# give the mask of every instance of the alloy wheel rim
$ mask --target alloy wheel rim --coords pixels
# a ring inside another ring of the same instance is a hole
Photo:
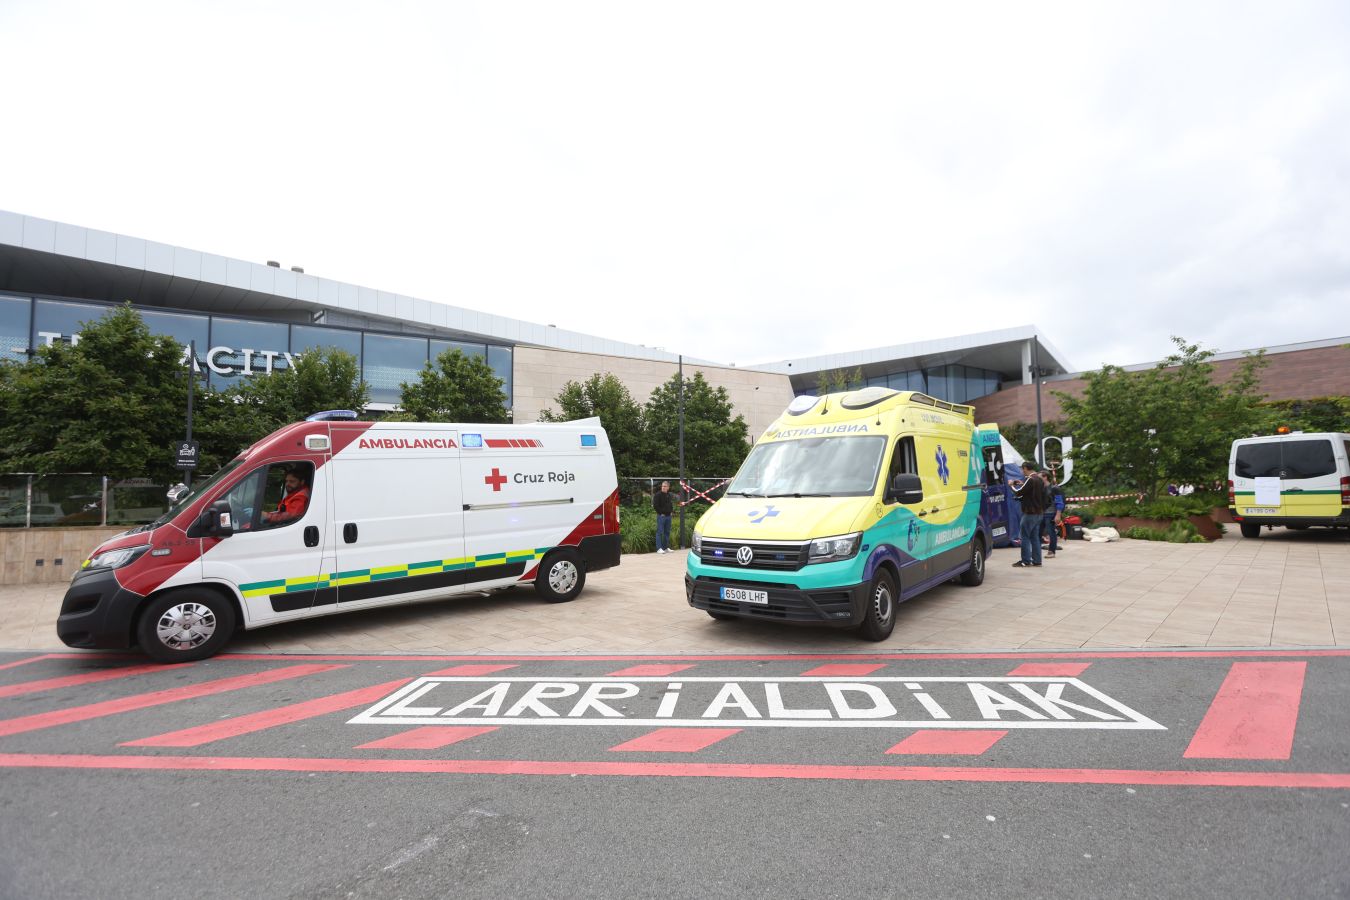
[[[217,621],[215,614],[208,606],[193,602],[184,602],[171,607],[160,616],[156,626],[156,635],[161,644],[170,649],[181,651],[190,650],[200,646],[209,640],[216,633]]]

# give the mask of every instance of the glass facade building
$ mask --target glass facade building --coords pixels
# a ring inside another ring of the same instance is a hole
[[[876,386],[885,387],[900,391],[918,391],[938,399],[956,403],[966,403],[1000,390],[1003,376],[998,372],[981,368],[957,364],[951,364],[918,369],[906,369],[850,381],[848,389]],[[801,392],[814,395],[819,391],[813,386]]]
[[[198,358],[204,362],[213,388],[225,388],[242,378],[262,376],[289,366],[297,355],[319,347],[334,347],[356,356],[364,380],[370,385],[372,405],[393,406],[399,402],[401,383],[415,380],[425,365],[447,350],[457,350],[484,360],[502,380],[508,409],[512,406],[513,347],[318,325],[281,322],[141,307],[133,307],[153,332],[173,337],[186,347],[195,340]],[[69,300],[0,294],[0,359],[24,361],[39,347],[58,341],[77,342],[83,323],[102,318],[114,305]]]

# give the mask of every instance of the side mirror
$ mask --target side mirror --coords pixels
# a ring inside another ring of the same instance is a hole
[[[201,526],[204,533],[212,537],[223,538],[231,536],[234,532],[234,524],[231,510],[227,500],[217,500],[206,510],[202,514]]]
[[[901,473],[894,476],[889,485],[887,493],[889,501],[905,504],[912,504],[921,502],[923,498],[922,482],[920,476],[907,473]]]

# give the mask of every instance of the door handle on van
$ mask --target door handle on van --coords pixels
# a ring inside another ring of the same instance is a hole
[[[356,523],[346,523],[343,527],[343,538],[346,543],[356,543],[358,536],[358,529]]]
[[[317,526],[310,525],[305,528],[303,534],[305,546],[310,547],[316,547],[319,543],[319,532]]]
[[[921,517],[925,517],[928,513],[924,510],[920,510],[919,512],[918,510],[917,516]]]

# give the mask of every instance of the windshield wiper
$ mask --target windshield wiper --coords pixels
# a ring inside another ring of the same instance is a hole
[[[786,493],[767,495],[768,498],[790,497],[794,498],[813,497],[832,497],[834,494],[826,493],[808,493],[794,492],[792,493]]]
[[[732,492],[728,491],[724,496],[733,496],[756,497],[763,497],[766,495],[743,491],[739,492]]]

